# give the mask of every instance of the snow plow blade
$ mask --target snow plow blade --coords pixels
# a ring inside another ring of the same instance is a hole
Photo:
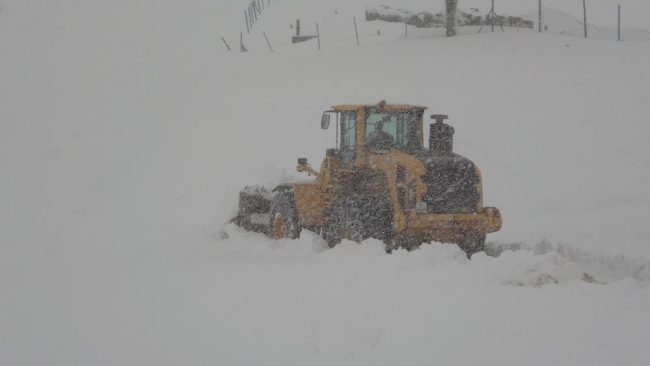
[[[232,219],[231,222],[247,231],[261,233],[266,235],[270,235],[270,216],[271,204],[275,193],[270,191],[263,187],[259,186],[250,186],[241,191],[239,195],[239,208],[237,216]]]

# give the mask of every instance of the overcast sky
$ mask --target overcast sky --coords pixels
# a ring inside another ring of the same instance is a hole
[[[586,0],[588,22],[597,26],[616,26],[617,20],[617,5],[622,5],[622,26],[628,28],[639,28],[650,29],[650,0]],[[521,15],[537,11],[539,0],[495,0],[495,10],[496,14]],[[542,5],[568,13],[582,19],[583,15],[582,0],[542,0]],[[399,5],[411,8],[430,3],[432,8],[444,9],[444,0],[434,0],[430,1],[420,0],[387,0],[381,3]],[[475,7],[486,13],[491,8],[491,0],[459,0],[459,8],[464,9]]]

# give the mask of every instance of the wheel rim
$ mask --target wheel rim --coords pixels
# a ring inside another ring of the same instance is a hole
[[[285,220],[284,216],[280,213],[276,213],[275,217],[274,217],[272,226],[273,238],[276,239],[281,239],[285,237],[286,236],[285,227]]]

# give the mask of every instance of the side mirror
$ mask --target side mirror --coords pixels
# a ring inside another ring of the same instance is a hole
[[[321,128],[324,129],[328,129],[330,121],[330,115],[327,114],[323,114],[321,121]]]
[[[298,165],[308,165],[307,160],[307,158],[299,158],[298,161]]]

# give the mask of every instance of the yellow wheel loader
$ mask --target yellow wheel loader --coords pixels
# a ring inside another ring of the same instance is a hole
[[[298,159],[297,170],[315,176],[312,182],[286,183],[270,190],[259,187],[248,187],[240,192],[239,213],[232,221],[246,230],[264,233],[274,239],[297,238],[303,228],[321,234],[332,248],[344,238],[358,242],[371,237],[385,241],[389,252],[398,247],[412,249],[423,243],[433,241],[458,244],[469,256],[484,249],[486,234],[501,230],[502,220],[499,209],[483,206],[482,178],[479,168],[469,160],[453,152],[453,140],[454,128],[444,122],[446,115],[433,115],[434,123],[430,124],[429,148],[424,147],[423,118],[426,107],[400,104],[388,104],[383,101],[372,105],[336,105],[322,115],[321,127],[326,130],[333,119],[336,123],[337,147],[327,150],[319,171],[315,171],[304,158]]]

